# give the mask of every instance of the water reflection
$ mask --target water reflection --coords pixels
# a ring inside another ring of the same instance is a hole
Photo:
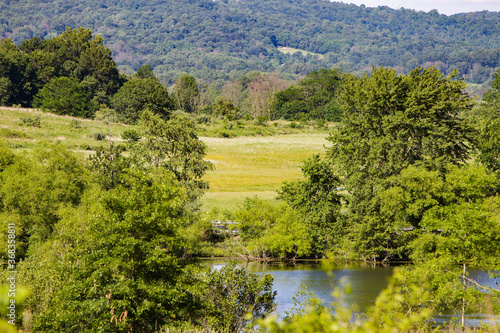
[[[362,314],[375,303],[376,298],[383,289],[387,287],[389,278],[392,276],[395,265],[373,265],[365,263],[335,263],[323,261],[305,261],[294,265],[279,263],[242,263],[238,264],[245,267],[248,271],[260,274],[272,274],[274,278],[273,289],[277,291],[276,301],[278,305],[277,313],[280,317],[284,317],[286,312],[291,310],[293,303],[292,299],[300,289],[302,284],[306,285],[308,291],[313,291],[316,297],[324,300],[326,304],[330,304],[336,300],[332,295],[332,291],[343,283],[349,283],[352,288],[352,293],[344,295],[342,302],[344,306],[350,309],[355,313]],[[489,277],[487,273],[476,270],[470,270],[470,277],[477,279],[480,284],[496,287],[495,280]],[[489,314],[468,314],[467,319],[467,326],[479,326],[482,322],[491,322],[492,318]],[[438,323],[446,323],[459,318],[459,314],[449,312],[434,317],[434,321]],[[226,263],[223,261],[212,261],[212,267],[221,267]]]

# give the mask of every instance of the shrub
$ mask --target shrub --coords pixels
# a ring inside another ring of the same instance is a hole
[[[260,278],[257,274],[249,273],[243,268],[237,268],[234,263],[230,263],[219,270],[212,270],[208,273],[206,287],[206,297],[208,312],[205,318],[207,326],[216,331],[221,332],[240,332],[249,323],[255,319],[261,319],[267,316],[274,310],[276,306],[274,302],[277,292],[272,290],[272,285],[273,279],[272,275],[267,274]]]
[[[141,137],[139,133],[135,130],[131,129],[130,130],[126,130],[123,132],[122,137],[123,139],[128,141],[129,142],[137,142]]]
[[[211,122],[211,118],[210,116],[205,114],[201,114],[196,118],[196,122],[199,124],[209,124]]]
[[[82,87],[77,78],[61,77],[57,78],[52,78],[39,92],[36,96],[34,103],[36,107],[40,107],[41,110],[45,112],[52,112],[61,115],[67,115],[81,117],[92,117],[98,107],[92,100],[92,95]]]
[[[40,128],[41,127],[41,123],[40,116],[36,116],[32,117],[22,117],[20,118],[22,125]]]
[[[77,129],[82,127],[82,125],[81,121],[76,119],[72,119],[70,122],[70,127],[74,129]]]
[[[92,135],[93,138],[97,141],[102,141],[106,139],[106,135],[99,132],[94,132]]]
[[[257,122],[256,124],[260,126],[265,126],[267,121],[267,117],[263,116],[259,116],[258,118],[257,116]]]
[[[0,137],[10,138],[21,139],[28,138],[28,136],[23,132],[18,131],[5,128],[0,128]]]

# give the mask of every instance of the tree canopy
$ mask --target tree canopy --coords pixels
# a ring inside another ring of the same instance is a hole
[[[460,118],[460,113],[471,108],[469,97],[463,93],[464,81],[453,80],[453,76],[445,77],[435,68],[415,69],[408,75],[397,75],[395,70],[386,68],[374,68],[371,74],[359,79],[354,78],[345,83],[340,97],[344,112],[343,124],[328,138],[332,145],[328,150],[329,156],[344,180],[347,189],[351,195],[350,211],[354,215],[351,222],[357,224],[360,239],[373,241],[367,248],[380,250],[399,247],[393,241],[396,236],[392,223],[380,215],[381,206],[377,195],[391,186],[390,178],[399,175],[401,171],[412,165],[421,165],[433,170],[442,170],[449,163],[456,164],[464,162],[468,159],[472,145],[475,141],[475,130],[465,120]]]
[[[319,0],[293,0],[220,1],[196,0],[180,3],[174,0],[149,2],[144,0],[120,3],[91,0],[58,0],[50,3],[22,0],[0,4],[0,38],[10,38],[18,45],[25,39],[36,37],[47,39],[64,32],[67,26],[74,29],[81,26],[91,29],[105,38],[121,69],[129,75],[145,64],[150,64],[162,81],[172,85],[183,72],[209,83],[218,79],[235,78],[252,70],[305,75],[322,68],[340,67],[347,72],[365,72],[373,65],[397,67],[407,73],[414,68],[435,65],[448,74],[457,69],[469,82],[486,83],[500,63],[500,44],[494,36],[500,34],[499,12],[487,12],[463,13],[450,16],[440,15],[437,11],[425,12],[406,9],[395,10],[383,5],[376,8]],[[293,48],[288,51],[280,47]]]

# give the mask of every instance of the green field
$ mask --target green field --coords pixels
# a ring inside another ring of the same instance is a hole
[[[323,153],[328,133],[327,129],[319,130],[311,126],[304,126],[305,133],[285,134],[265,136],[242,136],[230,138],[200,137],[207,145],[207,159],[214,163],[216,170],[209,173],[203,178],[210,182],[210,189],[202,199],[204,209],[209,210],[215,207],[224,208],[234,208],[241,204],[246,197],[258,196],[263,199],[274,199],[283,181],[298,179],[302,177],[300,167],[303,160],[317,153]],[[112,141],[122,141],[121,135],[125,130],[133,128],[139,130],[138,126],[120,124],[55,115],[32,109],[12,108],[0,108],[0,140],[5,142],[7,146],[18,151],[28,151],[36,149],[45,143],[58,142],[69,149],[87,156],[93,153],[96,147],[105,145]],[[265,127],[268,131],[282,132],[288,124],[280,120],[278,128],[273,125]],[[29,118],[34,119],[39,117],[40,127],[27,126],[22,120]],[[96,140],[96,133],[107,135],[105,140]]]
[[[287,54],[291,54],[291,55],[297,52],[301,52],[304,57],[308,55],[306,54],[310,54],[318,59],[324,59],[324,55],[323,55],[316,53],[310,52],[305,50],[288,47],[284,47],[278,46],[277,50],[283,53]]]
[[[98,133],[106,136],[106,140],[110,140],[115,141],[121,140],[121,135],[123,131],[136,127],[123,124],[109,124],[105,122],[57,115],[46,113],[33,109],[11,108],[0,107],[0,140],[5,141],[10,148],[27,150],[34,149],[45,142],[59,142],[75,152],[90,152],[98,146],[106,144],[105,140],[100,141],[94,139]],[[40,123],[40,127],[31,126],[23,123],[23,119],[34,119],[39,117]]]
[[[321,134],[301,134],[259,137],[241,137],[229,139],[215,138],[201,138],[208,145],[208,153],[207,158],[214,163],[216,167],[215,171],[208,173],[204,179],[210,181],[210,189],[203,199],[205,209],[210,209],[214,207],[227,208],[233,208],[243,202],[246,197],[258,196],[263,199],[272,199],[276,197],[276,190],[280,188],[283,181],[298,179],[302,177],[302,173],[300,169],[303,160],[315,154],[324,152],[324,146],[328,144],[326,132]]]

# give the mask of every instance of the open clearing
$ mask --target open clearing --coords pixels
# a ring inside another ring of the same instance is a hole
[[[225,208],[234,208],[243,202],[246,197],[258,196],[263,199],[274,199],[283,181],[288,181],[302,178],[302,173],[300,167],[305,159],[319,153],[323,154],[328,143],[325,132],[320,134],[301,134],[259,137],[241,137],[228,139],[216,138],[201,138],[208,146],[207,159],[214,163],[216,169],[206,175],[204,179],[210,182],[210,189],[203,199],[204,209],[210,209],[214,207]]]
[[[267,136],[243,136],[232,138],[200,137],[207,145],[207,159],[214,163],[216,169],[208,173],[204,179],[210,182],[210,189],[202,199],[203,209],[209,210],[215,207],[223,209],[232,209],[244,202],[245,198],[257,196],[262,199],[275,199],[282,182],[303,178],[300,167],[305,159],[319,153],[324,154],[325,148],[329,143],[326,139],[328,130],[319,131],[310,128],[311,133],[286,134]],[[140,130],[139,126],[134,126],[51,114],[32,109],[1,107],[0,112],[0,141],[6,142],[7,146],[18,151],[30,151],[38,148],[46,143],[58,142],[68,148],[85,156],[92,154],[97,147],[109,144],[109,140],[120,141],[123,131],[129,129]],[[23,124],[22,118],[40,118],[40,128]],[[106,134],[106,140],[98,141],[94,138],[96,133]],[[288,125],[280,123],[278,129]],[[274,130],[274,125],[268,127]]]
[[[286,47],[278,46],[277,49],[279,51],[286,54],[290,54],[292,55],[297,52],[301,52],[304,57],[308,55],[306,54],[310,54],[318,59],[318,60],[323,59],[324,59],[324,55],[323,55],[316,53],[310,52],[305,50],[288,47]]]

